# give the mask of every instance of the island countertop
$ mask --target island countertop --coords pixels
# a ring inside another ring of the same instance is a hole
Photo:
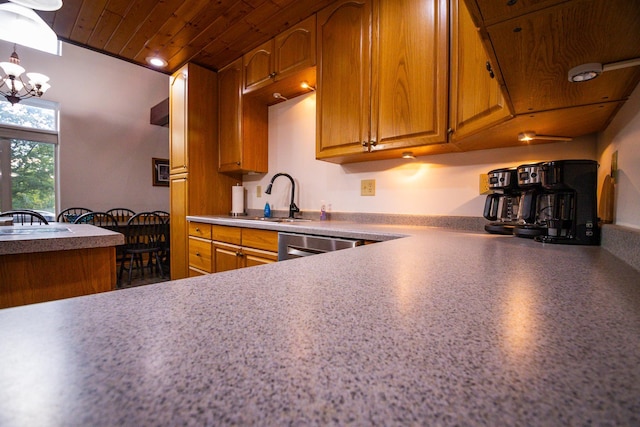
[[[95,425],[345,425],[639,425],[640,417],[640,273],[600,247],[551,245],[512,237],[414,227],[364,227],[370,232],[409,237],[285,262],[53,302],[0,310],[0,425]]]
[[[64,250],[116,246],[124,243],[124,236],[120,233],[86,224],[50,223],[46,225],[24,225],[0,226],[0,255],[11,254],[60,251]]]

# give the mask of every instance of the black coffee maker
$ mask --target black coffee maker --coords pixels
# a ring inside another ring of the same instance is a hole
[[[495,234],[511,235],[516,224],[520,200],[520,192],[517,185],[517,180],[516,169],[512,168],[494,169],[488,173],[489,187],[494,192],[488,195],[486,199],[483,216],[491,222],[485,225],[485,231]]]
[[[546,225],[545,233],[534,239],[547,243],[587,245],[598,245],[600,241],[600,234],[597,215],[597,162],[590,160],[557,160],[543,163],[541,169],[543,191],[537,198],[538,221]]]
[[[539,197],[542,191],[542,177],[541,172],[543,163],[530,164],[520,165],[517,169],[518,186],[522,192],[520,202],[518,214],[517,223],[514,227],[513,234],[518,237],[533,238],[546,233],[546,224],[543,220],[543,216],[539,214],[538,210],[539,202]]]

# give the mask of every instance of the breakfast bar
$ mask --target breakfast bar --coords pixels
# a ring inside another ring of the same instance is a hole
[[[527,425],[638,425],[640,414],[640,273],[601,247],[541,244],[527,239],[424,227],[343,225],[333,222],[316,226],[345,234],[349,228],[362,235],[395,237],[384,242],[279,263],[40,304],[0,310],[0,425],[110,426],[115,425]]]
[[[124,235],[94,226],[63,223],[54,223],[46,225],[26,225],[0,226],[0,308],[36,303],[108,291],[115,289],[116,283],[116,272],[115,247],[124,243]]]

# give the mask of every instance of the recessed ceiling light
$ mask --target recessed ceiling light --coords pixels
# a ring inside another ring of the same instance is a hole
[[[168,62],[162,58],[155,56],[151,57],[147,57],[146,59],[147,63],[155,67],[166,67],[168,64]]]

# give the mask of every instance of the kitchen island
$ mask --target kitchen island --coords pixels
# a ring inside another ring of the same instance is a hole
[[[115,289],[116,277],[115,246],[125,243],[123,234],[86,224],[51,223],[47,225],[24,225],[0,226],[0,308],[36,303],[108,291]]]
[[[328,233],[348,233],[395,238],[381,243],[262,266],[0,311],[0,426],[32,425],[99,426],[126,425],[428,425],[639,425],[640,416],[640,273],[600,247],[547,245],[520,238],[421,227],[367,226],[331,223],[306,225],[305,233],[317,227]]]

